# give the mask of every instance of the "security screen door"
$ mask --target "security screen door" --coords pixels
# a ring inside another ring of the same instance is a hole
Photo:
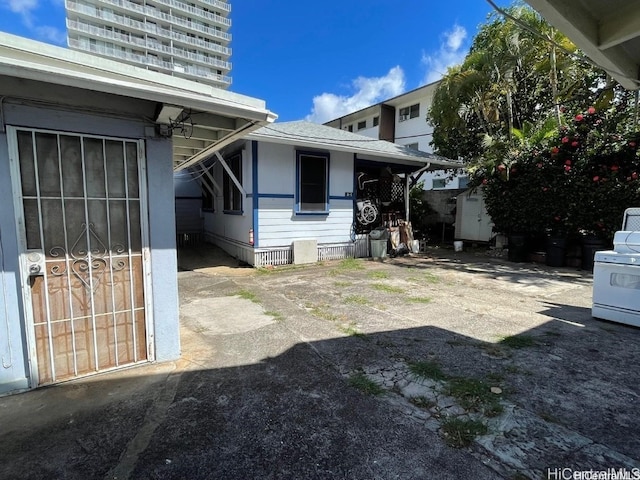
[[[33,342],[30,351],[36,355],[38,384],[43,385],[148,360],[146,327],[143,248],[144,208],[141,166],[144,161],[143,144],[137,141],[14,128],[10,129],[17,154],[20,173],[19,186],[14,182],[21,208],[18,214],[23,246],[22,261],[27,287],[25,298],[32,308],[32,314],[27,313],[28,331]]]

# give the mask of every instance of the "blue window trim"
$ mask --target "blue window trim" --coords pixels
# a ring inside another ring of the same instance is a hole
[[[252,220],[253,238],[253,247],[256,248],[259,246],[259,206],[258,173],[258,142],[254,139],[251,143],[252,161],[252,202],[253,216]]]
[[[294,194],[277,194],[263,193],[258,194],[259,198],[271,198],[290,199],[294,199]]]
[[[294,209],[294,215],[304,215],[327,216],[330,210],[330,155],[328,151],[320,151],[296,150],[296,167]],[[326,182],[325,207],[323,211],[308,211],[300,210],[300,162],[301,156],[310,156],[324,158],[326,161]]]

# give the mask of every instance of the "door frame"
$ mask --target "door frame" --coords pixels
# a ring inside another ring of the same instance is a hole
[[[29,382],[29,388],[36,388],[40,384],[33,308],[30,279],[28,271],[26,229],[23,206],[23,201],[19,154],[16,132],[21,131],[88,138],[137,143],[140,207],[141,247],[143,271],[143,288],[145,312],[145,341],[147,353],[146,363],[155,361],[153,307],[153,297],[151,277],[151,260],[149,226],[147,176],[145,140],[137,139],[45,129],[7,125],[6,129],[9,157],[19,261],[19,277],[20,281],[24,329],[25,333]],[[130,367],[135,364],[127,364],[126,366],[100,370],[89,375]],[[83,375],[62,381],[69,381],[88,376]]]

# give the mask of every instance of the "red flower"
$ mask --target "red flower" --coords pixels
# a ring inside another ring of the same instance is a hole
[[[598,177],[597,175],[593,177],[593,181],[596,182],[598,182],[600,178],[599,179],[599,175]]]
[[[612,165],[611,167],[611,171],[615,172],[619,170],[619,166],[617,165]]]
[[[579,142],[577,141],[573,141],[571,144],[571,146],[575,148],[579,146]]]
[[[500,171],[504,171],[506,170],[506,166],[503,164],[501,164],[497,166],[497,169]]]
[[[596,113],[596,109],[592,106],[590,107],[589,107],[587,112],[588,112],[589,115],[592,115]]]
[[[565,165],[564,168],[565,172],[569,172],[571,170],[571,166],[569,165]]]
[[[636,142],[630,141],[628,144],[630,147],[635,148],[636,146]]]
[[[633,172],[631,175],[631,178],[635,180],[636,179],[638,178],[638,174],[637,172]]]
[[[568,159],[564,161],[565,165],[570,166],[572,163],[573,162],[569,159]]]
[[[555,155],[555,154],[559,153],[559,149],[558,147],[554,147],[551,149],[551,153]]]
[[[563,144],[565,144],[569,142],[570,141],[569,137],[566,136],[561,139],[561,140]]]
[[[575,116],[575,121],[580,122],[584,119],[584,116],[581,114],[579,114]]]
[[[485,185],[489,182],[488,181],[486,178],[482,180],[482,184]]]

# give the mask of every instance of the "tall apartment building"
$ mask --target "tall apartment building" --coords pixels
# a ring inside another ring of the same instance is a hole
[[[72,49],[84,51],[163,73],[213,85],[220,88],[228,88],[231,84],[230,70],[231,36],[228,32],[231,26],[229,15],[232,6],[224,0],[65,0],[67,20],[68,46]]]

